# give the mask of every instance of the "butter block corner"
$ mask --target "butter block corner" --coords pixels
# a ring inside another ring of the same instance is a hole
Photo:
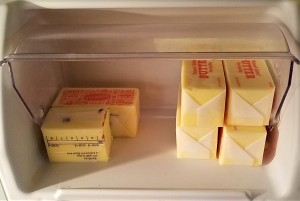
[[[219,156],[219,161],[220,165],[235,165],[254,166],[258,166],[262,164],[264,150],[267,133],[265,126],[229,126],[227,125],[223,127],[223,131],[221,137]]]
[[[176,131],[176,137],[177,153],[177,157],[180,158],[185,158],[206,159],[216,159],[217,147],[218,132],[218,128],[215,128],[205,135],[205,136],[198,140],[195,139],[189,134],[181,128],[177,126]]]
[[[196,127],[181,127],[181,118],[180,101],[179,101],[177,110],[176,121],[176,144],[177,158],[184,159],[192,158],[197,159],[216,159],[217,146],[218,134],[218,127],[210,127],[206,128]]]

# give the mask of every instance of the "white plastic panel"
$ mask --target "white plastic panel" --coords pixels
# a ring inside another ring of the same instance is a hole
[[[3,189],[1,181],[0,182],[0,201],[6,201],[7,200],[5,194],[4,190]]]

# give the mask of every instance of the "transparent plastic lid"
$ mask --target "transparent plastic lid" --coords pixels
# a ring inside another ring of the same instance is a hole
[[[22,33],[22,37],[13,54],[16,55],[27,54],[122,54],[129,55],[131,54],[144,55],[148,54],[154,57],[163,54],[174,55],[182,53],[278,53],[289,53],[290,51],[285,37],[279,28],[275,24],[265,23],[199,23],[195,24],[112,24],[64,24],[38,25],[32,26]]]

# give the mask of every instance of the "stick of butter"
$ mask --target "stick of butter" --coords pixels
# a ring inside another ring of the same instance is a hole
[[[217,144],[218,138],[218,127],[186,127],[188,126],[183,127],[181,124],[181,113],[180,94],[179,94],[177,110],[176,121],[176,133],[177,155],[178,158],[186,158],[209,159],[216,159]]]
[[[221,137],[219,156],[219,161],[220,165],[239,165],[254,166],[258,166],[262,164],[264,150],[267,132],[265,126],[227,126],[227,125],[223,127],[223,131]]]
[[[137,133],[140,113],[139,108],[139,90],[136,88],[63,88],[60,92],[58,96],[52,106],[86,106],[109,105],[111,115],[110,116],[110,121],[112,136],[117,137],[135,137]]]
[[[275,89],[275,86],[267,66],[264,60],[228,60],[224,62],[225,71],[229,90],[228,88],[227,107],[227,113],[225,117],[225,121],[227,125],[235,125],[252,126],[269,125],[270,116],[271,112]]]
[[[109,159],[111,143],[112,138],[109,123],[109,111],[107,107],[52,107],[49,111],[41,127],[49,159],[52,162],[81,162],[104,161],[110,160]]]
[[[181,115],[181,125],[189,127],[219,127],[223,126],[226,94],[226,85],[222,62],[223,61],[217,60],[183,60],[181,79],[182,92],[181,99],[182,104]]]

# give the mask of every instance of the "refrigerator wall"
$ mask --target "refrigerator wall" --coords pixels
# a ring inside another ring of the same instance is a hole
[[[0,24],[5,32],[0,34],[3,62],[1,69],[0,146],[1,161],[0,166],[0,177],[8,199],[15,200],[125,200],[133,199],[144,200],[275,200],[299,200],[299,155],[300,151],[299,126],[300,71],[297,62],[300,55],[297,43],[299,25],[297,3],[288,1],[260,2],[189,1],[185,2],[177,1],[172,6],[160,1],[145,1],[135,4],[131,2],[100,2],[90,1],[85,4],[78,3],[33,1],[33,3],[20,1],[0,5]],[[255,168],[238,166],[220,167],[217,161],[189,160],[176,159],[175,127],[175,118],[181,63],[182,59],[210,58],[221,59],[246,58],[266,58],[277,87],[277,93],[273,110],[274,129],[270,132],[263,166]],[[107,163],[49,163],[40,129],[40,124],[61,87],[139,87],[141,94],[141,115],[138,136],[132,139],[115,139],[112,146],[111,160]],[[280,104],[290,80],[291,84],[282,106]],[[279,117],[275,114],[281,106]]]

